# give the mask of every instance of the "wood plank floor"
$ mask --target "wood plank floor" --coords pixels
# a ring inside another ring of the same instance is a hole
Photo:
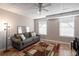
[[[74,56],[75,55],[75,51],[73,49],[72,51],[70,45],[62,44],[60,46],[59,52],[59,56]]]
[[[50,41],[50,44],[52,42],[57,43],[61,44],[60,45],[58,56],[75,56],[76,54],[74,50],[72,48],[71,50],[71,46],[70,43],[63,42],[59,41],[61,42],[57,41],[48,40],[44,39],[47,41]]]
[[[58,57],[59,56],[75,56],[75,51],[73,50],[71,50],[70,44],[65,44],[61,43],[59,49]],[[0,51],[0,56],[23,56],[24,55],[23,50],[21,51],[19,51],[13,48],[12,48],[8,51],[10,52],[4,53],[2,52],[4,51]],[[57,43],[58,43],[58,42],[57,41]]]

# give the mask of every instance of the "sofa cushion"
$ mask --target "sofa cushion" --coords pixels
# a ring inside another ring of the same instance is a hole
[[[40,40],[39,39],[39,37],[38,36],[34,36],[32,37],[34,41]]]
[[[22,42],[25,44],[31,42],[33,39],[32,38],[28,38]]]

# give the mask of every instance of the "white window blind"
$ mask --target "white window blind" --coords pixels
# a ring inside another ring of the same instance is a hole
[[[22,33],[22,27],[18,27],[18,33]]]
[[[29,32],[30,32],[30,28],[28,27],[26,27],[26,31]]]
[[[39,34],[46,35],[47,33],[47,21],[38,21],[38,25],[39,29],[38,27],[39,33]]]
[[[74,16],[67,16],[69,17],[64,17],[59,19],[59,31],[60,29],[59,33],[60,31],[59,35],[62,36],[70,37],[74,37]]]

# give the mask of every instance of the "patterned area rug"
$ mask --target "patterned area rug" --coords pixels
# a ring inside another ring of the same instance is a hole
[[[59,50],[59,48],[60,44],[53,43],[49,43],[44,41],[41,41],[35,44],[29,48],[28,49],[24,49],[24,51],[23,51],[25,54],[25,56],[52,56],[56,55],[57,57]]]

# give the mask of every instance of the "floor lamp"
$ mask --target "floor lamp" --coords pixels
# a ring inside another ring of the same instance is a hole
[[[10,26],[9,27],[8,23],[4,23],[5,27],[5,29],[4,29],[6,33],[6,48],[4,52],[10,51],[8,49],[8,33]]]

